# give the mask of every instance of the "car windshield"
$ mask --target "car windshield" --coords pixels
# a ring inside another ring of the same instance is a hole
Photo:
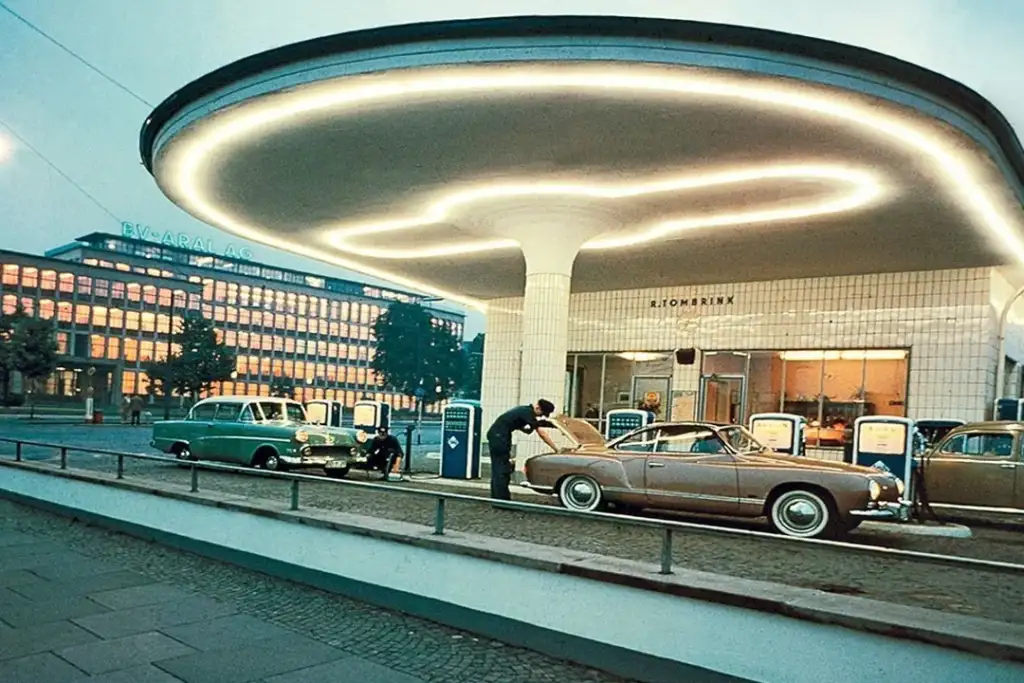
[[[731,448],[740,453],[747,452],[754,452],[771,450],[766,446],[757,441],[754,436],[743,427],[739,426],[728,426],[718,430],[720,437],[728,443]]]
[[[258,404],[262,413],[264,421],[286,421],[303,423],[307,421],[305,413],[301,404],[276,401],[263,401]]]

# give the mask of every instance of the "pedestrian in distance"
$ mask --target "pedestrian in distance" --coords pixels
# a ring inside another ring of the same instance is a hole
[[[512,434],[517,431],[527,434],[536,433],[554,451],[560,450],[542,429],[554,427],[553,423],[539,418],[550,416],[554,411],[554,405],[549,400],[541,398],[534,404],[514,407],[499,416],[488,430],[487,435],[491,465],[490,495],[492,499],[508,501],[512,499],[509,487],[514,467],[511,458]]]
[[[131,424],[133,426],[137,426],[141,425],[141,415],[144,405],[142,397],[136,394],[132,396],[130,402]]]

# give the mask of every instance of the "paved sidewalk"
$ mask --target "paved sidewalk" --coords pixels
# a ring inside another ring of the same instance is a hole
[[[619,679],[416,619],[97,528],[0,500],[0,681],[7,683],[376,683],[461,682],[484,683],[611,682]]]

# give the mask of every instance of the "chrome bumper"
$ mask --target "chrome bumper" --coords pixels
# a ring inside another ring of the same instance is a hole
[[[519,483],[519,485],[525,488],[535,491],[539,493],[550,494],[554,494],[554,488],[552,487],[541,486],[533,484],[528,481],[525,480]]]
[[[859,518],[876,519],[894,519],[900,521],[908,521],[910,514],[910,503],[904,500],[896,502],[886,502],[886,501],[870,503],[868,508],[864,510],[855,510],[850,512],[851,516]]]
[[[283,455],[279,457],[281,461],[290,466],[301,467],[321,467],[325,465],[329,459],[327,456],[307,456]]]

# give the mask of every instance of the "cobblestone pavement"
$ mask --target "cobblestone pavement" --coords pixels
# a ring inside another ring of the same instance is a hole
[[[0,591],[14,591],[0,595],[0,618],[21,619],[26,610],[11,603],[25,596],[42,600],[48,592],[41,583],[56,569],[44,561],[59,554],[78,558],[78,586],[142,576],[148,579],[129,581],[126,586],[159,582],[158,590],[131,588],[61,601],[51,621],[36,608],[23,627],[48,630],[47,637],[65,640],[59,645],[0,637],[0,679],[7,683],[24,680],[34,683],[52,683],[36,674],[18,677],[29,668],[65,671],[68,661],[81,667],[116,668],[83,648],[95,638],[78,627],[102,637],[136,639],[141,631],[160,631],[162,648],[173,650],[181,660],[160,661],[159,667],[191,682],[223,683],[225,674],[212,672],[230,665],[233,672],[257,666],[251,661],[275,652],[266,639],[272,636],[280,652],[272,658],[288,657],[285,639],[320,641],[300,649],[321,662],[354,655],[365,674],[357,679],[386,683],[442,682],[447,683],[630,683],[608,675],[401,614],[377,608],[308,587],[284,581],[0,500],[0,543],[6,535],[10,552],[0,554]],[[192,593],[205,605],[185,628],[183,592]],[[352,680],[353,661],[345,659],[334,676],[316,680]],[[135,678],[118,678],[122,681],[173,681],[140,667]],[[197,655],[179,651],[181,642],[202,650],[220,650],[217,662],[209,651]],[[58,661],[39,661],[46,649],[59,652]],[[262,672],[255,679],[235,677],[232,681],[269,680],[272,674]],[[53,682],[90,680],[66,675],[53,677]],[[121,655],[90,645],[116,662]],[[281,662],[263,661],[261,667],[282,668]],[[40,555],[33,560],[24,549],[32,545]],[[74,601],[74,616],[68,612],[67,600]],[[12,540],[19,533],[33,537]],[[303,675],[286,680],[311,680]],[[261,627],[252,617],[271,625]],[[196,625],[202,618],[210,627]],[[294,633],[281,634],[277,626]],[[200,643],[208,638],[221,643]],[[166,606],[173,599],[177,607]],[[134,640],[124,646],[138,646]]]
[[[674,562],[689,568],[873,598],[886,601],[1024,624],[1024,583],[1019,576],[858,554],[848,551],[678,531],[675,542]],[[660,556],[660,538],[657,531],[604,522],[495,510],[488,505],[451,500],[446,508],[448,529],[568,548],[654,563]],[[324,483],[302,483],[300,504],[427,525],[432,524],[434,512],[432,500],[392,492]],[[902,536],[857,530],[848,540],[865,544],[1018,563],[1024,563],[1024,533],[978,527],[970,539]],[[285,482],[203,471],[200,478],[202,490],[225,492],[282,503],[288,500],[290,486]],[[127,476],[185,485],[189,482],[187,469],[135,461],[127,467]],[[97,459],[90,467],[113,472],[113,462]],[[520,500],[537,503],[551,500],[523,493],[516,496]],[[740,528],[765,528],[759,522],[732,522]],[[442,488],[434,484],[412,482],[401,486]],[[474,491],[452,487],[451,492],[467,494]],[[700,521],[690,517],[680,517],[686,521]]]

